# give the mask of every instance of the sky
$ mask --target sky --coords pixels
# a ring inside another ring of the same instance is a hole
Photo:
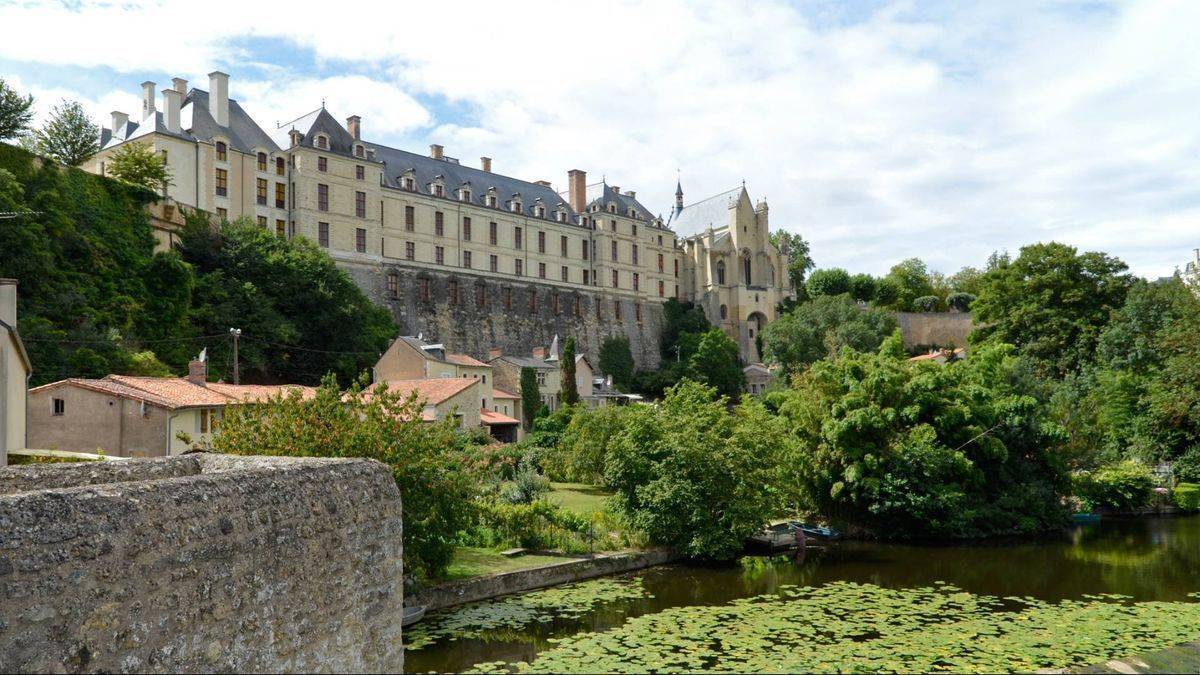
[[[678,175],[688,204],[744,183],[753,200],[767,200],[771,228],[800,232],[811,244],[816,265],[880,274],[902,259],[916,256],[944,274],[983,264],[990,253],[1051,239],[1118,256],[1141,276],[1165,276],[1186,264],[1200,240],[1200,2],[997,1],[631,2],[369,2],[334,3],[77,1],[48,4],[0,0],[0,78],[35,97],[39,120],[64,98],[78,100],[103,124],[112,110],[140,111],[140,82],[154,80],[162,89],[176,76],[207,90],[210,70],[231,75],[230,93],[269,131],[324,104],[338,118],[361,115],[364,138],[421,153],[434,142],[469,166],[492,156],[494,171],[565,188],[567,171],[578,168],[636,194],[651,211],[669,216]]]

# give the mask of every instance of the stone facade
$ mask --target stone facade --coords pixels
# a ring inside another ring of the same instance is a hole
[[[957,347],[966,347],[969,334],[974,330],[975,326],[971,313],[947,312],[895,312],[895,318],[903,336],[905,347],[910,350],[923,350],[934,347],[942,348]]]
[[[389,468],[369,460],[254,458],[199,454],[157,459],[0,468],[0,668],[7,672],[402,672],[401,620],[403,611],[401,502]]]

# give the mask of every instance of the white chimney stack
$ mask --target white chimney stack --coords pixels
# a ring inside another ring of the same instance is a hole
[[[115,137],[124,138],[127,124],[129,117],[127,114],[120,111],[112,111],[111,116],[112,132]]]
[[[229,99],[228,95],[229,75],[219,71],[214,71],[209,74],[210,83],[209,88],[209,112],[218,126],[227,127],[229,123]]]
[[[164,103],[164,124],[169,132],[176,133],[181,133],[180,120],[180,115],[182,96],[178,90],[174,89],[166,89],[162,91]]]
[[[187,90],[187,80],[183,78],[176,77],[172,79],[173,89],[178,92],[183,96],[186,96]]]
[[[143,97],[142,95],[142,115],[141,119],[145,119],[153,115],[156,111],[155,93],[156,83],[150,81],[142,82]]]

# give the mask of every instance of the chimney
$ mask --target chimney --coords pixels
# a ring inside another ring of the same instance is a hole
[[[124,138],[128,121],[128,115],[120,111],[111,111],[111,119],[113,135],[119,138]]]
[[[636,192],[632,190],[627,190],[629,191],[626,191],[625,195],[631,198],[636,198]]]
[[[354,115],[347,118],[347,129],[354,140],[361,140],[361,119],[359,115]]]
[[[17,323],[17,279],[0,278],[0,319],[9,325],[15,327]]]
[[[545,359],[547,355],[547,348],[539,346],[532,349],[532,357],[536,359]]]
[[[156,112],[155,95],[156,84],[150,80],[142,83],[142,89],[143,93],[142,100],[142,115],[141,119],[145,119],[151,116]]]
[[[182,95],[177,89],[166,89],[162,91],[164,103],[164,123],[168,131],[175,133],[181,133],[180,120],[180,114]]]
[[[619,186],[614,185],[610,187],[614,193],[619,195],[620,194],[620,190]]]
[[[484,172],[491,172],[492,168],[491,164],[492,160],[490,157],[481,157],[481,167]]]
[[[214,71],[209,74],[209,112],[218,126],[228,127],[229,121],[229,100],[228,95],[229,75],[220,71]]]
[[[438,144],[430,144],[430,157],[436,159],[443,159],[443,146]]]
[[[189,361],[188,368],[188,374],[186,379],[193,384],[197,384],[202,386],[206,384],[207,374],[207,365],[205,361],[197,360]]]
[[[543,187],[547,187],[547,188],[551,187],[551,183],[549,181],[545,180],[538,180],[533,183],[535,184]]]
[[[188,81],[183,78],[176,77],[171,80],[175,91],[179,92],[182,96],[186,96],[187,92],[187,87]]]
[[[303,138],[303,134],[298,130],[293,128],[288,133],[290,141],[290,147],[295,147],[299,145]]]
[[[569,205],[575,212],[580,213],[584,212],[586,197],[586,172],[578,169],[573,169],[568,172]]]
[[[489,360],[498,358],[503,355],[503,348],[494,347],[489,350]]]

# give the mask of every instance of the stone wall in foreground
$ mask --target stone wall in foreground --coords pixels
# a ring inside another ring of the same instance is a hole
[[[402,671],[401,617],[403,613],[401,503],[394,479],[385,465],[365,460],[250,458],[202,454],[115,462],[23,466],[0,469],[0,668],[3,672],[282,671]]]

